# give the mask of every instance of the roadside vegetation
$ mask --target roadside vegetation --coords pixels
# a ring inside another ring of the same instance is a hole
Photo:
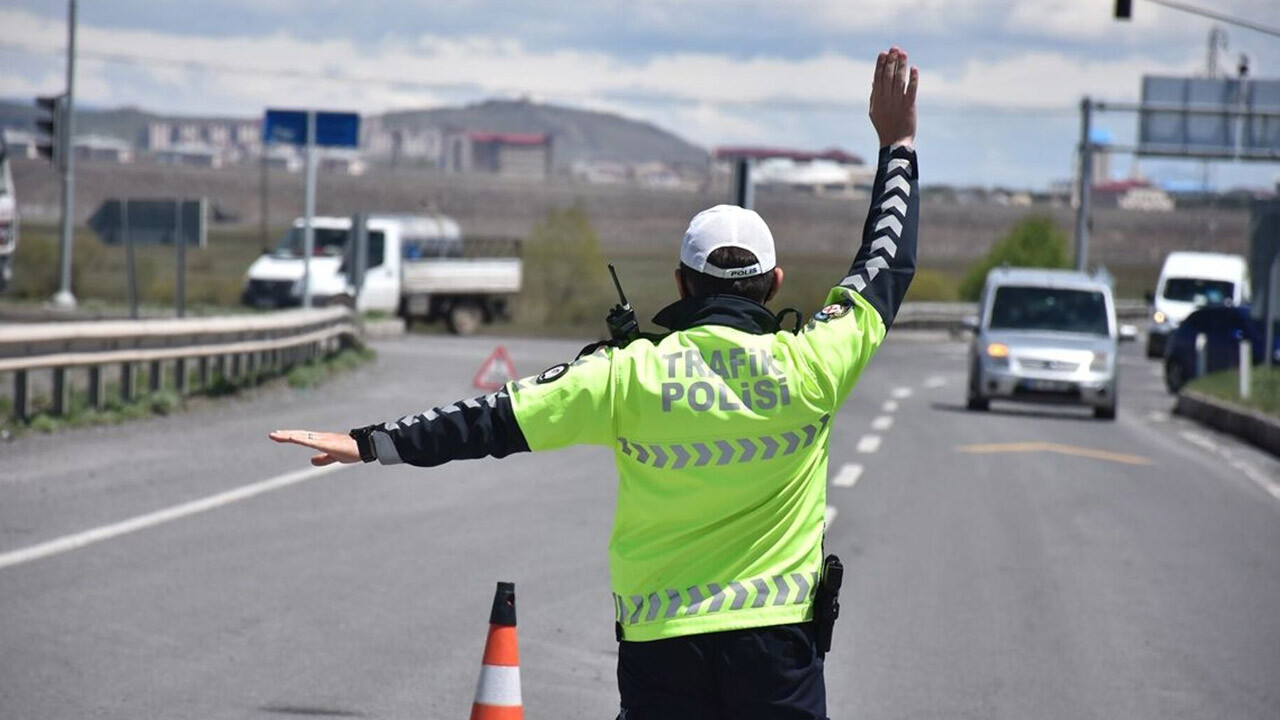
[[[1017,223],[1006,236],[999,240],[984,257],[969,269],[959,287],[959,297],[969,301],[978,301],[989,270],[1000,266],[1046,268],[1068,268],[1071,264],[1067,252],[1067,235],[1050,216],[1033,215]]]
[[[82,387],[73,387],[70,392],[67,413],[59,416],[51,413],[52,400],[47,393],[35,393],[32,397],[33,414],[25,424],[12,419],[12,399],[6,396],[0,396],[0,441],[30,432],[51,433],[73,428],[113,425],[154,416],[167,416],[197,406],[206,399],[238,395],[256,388],[272,387],[284,383],[293,388],[303,390],[318,386],[334,375],[349,371],[376,359],[376,352],[368,347],[344,349],[314,362],[297,365],[283,375],[230,377],[216,375],[208,387],[198,389],[184,396],[178,393],[172,376],[161,378],[161,389],[157,392],[141,392],[129,402],[122,401],[118,382],[106,382],[102,408],[91,408],[87,391]],[[151,387],[146,365],[139,368],[134,387],[143,388]],[[195,387],[198,377],[194,371],[189,372],[188,387]],[[3,377],[7,387],[11,387],[10,377]]]
[[[1213,373],[1196,379],[1187,385],[1186,389],[1203,393],[1212,397],[1260,411],[1273,417],[1280,418],[1280,368],[1254,367],[1252,373],[1250,398],[1246,400],[1239,398],[1239,374],[1236,370]]]

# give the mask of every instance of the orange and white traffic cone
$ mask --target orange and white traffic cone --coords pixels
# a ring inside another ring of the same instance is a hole
[[[495,594],[482,664],[470,720],[523,720],[523,712],[520,682],[514,583],[498,582]]]

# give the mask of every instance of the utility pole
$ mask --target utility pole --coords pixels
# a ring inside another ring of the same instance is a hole
[[[71,288],[74,214],[74,149],[75,113],[74,109],[75,45],[77,17],[77,0],[69,0],[68,27],[68,42],[66,72],[66,82],[63,147],[65,151],[62,166],[62,201],[60,264],[60,287],[51,300],[54,306],[71,309],[77,305]]]
[[[1077,271],[1083,272],[1087,271],[1088,249],[1091,219],[1091,194],[1093,179],[1093,151],[1091,133],[1093,102],[1091,98],[1085,97],[1081,102],[1081,135],[1079,147],[1079,155],[1078,200],[1075,233],[1075,267]]]

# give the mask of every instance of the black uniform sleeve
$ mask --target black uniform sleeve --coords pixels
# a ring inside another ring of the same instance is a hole
[[[838,285],[850,288],[862,295],[879,313],[887,329],[891,326],[915,273],[919,211],[918,171],[915,151],[904,147],[881,148],[879,153],[878,168],[872,191],[872,203],[863,230],[862,243],[846,276]]]
[[[458,402],[380,425],[372,425],[352,430],[351,435],[357,441],[362,459],[367,462],[375,459],[383,465],[405,463],[417,466],[431,467],[455,460],[474,459],[491,456],[500,458],[516,452],[528,452],[530,448],[516,420],[509,394],[505,388],[492,394]]]

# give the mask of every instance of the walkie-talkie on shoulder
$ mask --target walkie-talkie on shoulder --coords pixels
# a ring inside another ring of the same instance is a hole
[[[608,267],[613,283],[618,293],[620,303],[609,312],[606,318],[606,322],[612,340],[629,342],[639,337],[640,333],[636,315],[626,298],[613,265],[609,263]]]

